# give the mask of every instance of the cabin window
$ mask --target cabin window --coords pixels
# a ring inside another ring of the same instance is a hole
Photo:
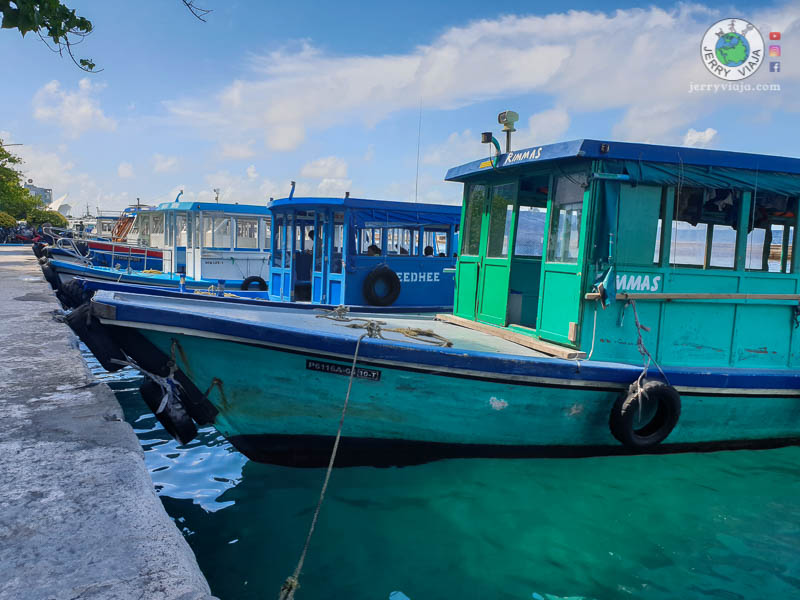
[[[318,226],[315,238],[315,255],[314,270],[318,272],[322,272],[324,263],[324,251],[326,239],[325,214],[319,214],[318,219]]]
[[[381,254],[381,248],[382,230],[374,228],[367,228],[359,230],[359,254],[369,256],[377,256]]]
[[[476,256],[480,253],[481,224],[487,191],[487,187],[483,185],[473,185],[470,188],[465,205],[464,216],[464,227],[461,250],[462,254]]]
[[[225,248],[229,249],[231,246],[230,221],[230,217],[209,217],[204,217],[203,240],[203,246],[209,248]]]
[[[266,250],[270,250],[271,246],[271,218],[261,219],[261,224],[263,235],[263,248]]]
[[[790,273],[793,252],[794,236],[794,224],[796,220],[797,199],[770,193],[758,193],[753,202],[749,219],[749,230],[746,248],[746,269],[757,271]]]
[[[517,229],[514,246],[514,256],[519,257],[524,257],[541,258],[543,251],[544,228],[546,217],[546,208],[537,206],[520,206],[517,218]]]
[[[254,218],[237,218],[236,223],[237,230],[236,245],[237,248],[252,249],[256,249],[258,246],[258,220]]]
[[[187,246],[187,219],[185,215],[181,214],[176,216],[177,246]]]
[[[386,230],[387,236],[387,254],[392,255],[409,255],[413,238],[411,230],[404,228],[391,228]]]
[[[515,184],[504,184],[492,188],[487,257],[508,257],[509,238],[514,208],[514,194]]]
[[[423,239],[421,252],[422,256],[446,257],[449,253],[449,249],[447,246],[447,232],[431,230],[426,229],[423,233]]]
[[[578,259],[580,243],[580,235],[584,190],[586,183],[586,177],[582,174],[569,175],[556,178],[553,197],[551,223],[548,239],[548,251],[547,258],[548,262],[575,264]]]
[[[272,256],[272,265],[278,268],[282,267],[284,236],[284,220],[283,216],[277,216],[274,223],[275,229],[274,244],[274,248]]]
[[[154,215],[152,219],[152,234],[164,234],[164,215]]]
[[[676,196],[670,263],[676,265],[733,269],[735,265],[735,253],[737,233],[735,228],[741,204],[741,192],[737,190],[693,188],[680,188]]]
[[[330,271],[332,273],[341,273],[343,256],[344,228],[344,217],[343,213],[335,213],[334,217],[333,234],[332,244],[333,243]]]

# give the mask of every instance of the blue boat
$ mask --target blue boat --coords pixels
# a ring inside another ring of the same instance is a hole
[[[71,320],[74,328],[105,365],[132,364],[155,377],[141,393],[179,440],[189,440],[196,424],[213,424],[234,446],[254,460],[299,465],[326,465],[346,396],[348,401],[337,465],[413,463],[455,456],[570,456],[670,452],[778,446],[800,442],[800,267],[796,252],[800,187],[800,159],[597,140],[580,140],[500,153],[450,170],[446,179],[465,185],[453,312],[432,318],[418,315],[348,314],[341,310],[315,314],[291,308],[262,309],[102,291]]]
[[[457,243],[461,207],[349,198],[289,198],[272,201],[267,207],[174,202],[161,204],[156,210],[138,213],[130,235],[137,236],[148,231],[145,248],[128,245],[128,264],[145,261],[163,260],[165,267],[140,270],[121,265],[109,266],[94,264],[94,256],[110,255],[114,264],[120,255],[114,251],[92,251],[89,256],[52,257],[47,266],[53,271],[59,288],[74,278],[147,286],[198,289],[248,290],[254,286],[266,291],[271,282],[270,300],[277,302],[308,302],[318,305],[366,305],[433,310],[451,310],[453,298],[454,248]]]
[[[433,306],[451,309],[453,300],[455,250],[461,211],[459,206],[413,203],[351,198],[291,198],[276,200],[269,204],[275,234],[272,238],[270,278],[270,298],[277,301],[309,301],[315,304],[390,306],[394,307]]]

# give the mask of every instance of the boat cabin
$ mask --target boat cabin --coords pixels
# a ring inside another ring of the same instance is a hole
[[[291,197],[272,201],[269,205],[274,233],[271,243],[270,299],[282,301],[306,301],[323,304],[402,306],[453,306],[453,272],[461,207],[350,198],[305,198]]]
[[[271,229],[269,213],[265,206],[234,204],[177,201],[160,204],[155,210],[139,214],[134,225],[140,235],[146,229],[150,246],[164,249],[164,271],[174,273],[185,272],[188,278],[208,280],[242,281],[250,277],[257,277],[265,281],[268,275]]]
[[[109,239],[112,237],[112,233],[116,225],[120,219],[120,215],[107,214],[100,214],[99,212],[96,218],[96,223],[94,231],[92,232],[94,236]]]
[[[589,140],[578,140],[513,151],[448,170],[446,180],[464,183],[460,247],[458,251],[454,316],[463,323],[502,328],[503,333],[556,349],[556,355],[642,364],[638,335],[654,359],[663,365],[744,366],[755,368],[797,368],[800,364],[800,266],[794,249],[798,241],[798,198],[800,194],[800,159],[687,148]]]

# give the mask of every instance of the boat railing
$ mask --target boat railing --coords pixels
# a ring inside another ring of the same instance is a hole
[[[67,237],[58,237],[56,241],[55,245],[69,256],[78,260],[85,265],[91,265],[91,261],[88,256],[83,255],[78,247],[75,239]]]

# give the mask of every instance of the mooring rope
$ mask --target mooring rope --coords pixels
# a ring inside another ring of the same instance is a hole
[[[174,397],[176,390],[182,390],[181,384],[174,379],[176,368],[174,360],[169,361],[169,374],[165,377],[157,375],[146,370],[142,367],[122,350],[125,360],[111,358],[110,362],[121,365],[131,367],[135,369],[154,382],[162,389],[163,395],[159,406],[154,413],[156,415],[160,414],[166,407],[169,399]]]
[[[453,347],[453,342],[430,329],[408,327],[388,328],[385,321],[349,316],[349,307],[341,305],[316,316],[316,318],[324,318],[347,324],[342,326],[356,329],[363,328],[370,332],[369,336],[386,340],[382,333],[389,332],[399,333],[413,340],[445,347]]]
[[[358,338],[353,358],[346,396],[342,408],[339,425],[320,494],[303,549],[293,574],[286,579],[280,590],[279,600],[292,600],[296,591],[299,587],[299,578],[319,516],[334,464],[338,449],[349,399],[356,370],[356,365],[361,341],[366,337],[374,337],[375,328],[369,328]]]
[[[650,328],[641,324],[636,307],[636,303],[634,299],[629,299],[628,302],[631,306],[633,310],[635,326],[637,333],[637,348],[643,359],[643,371],[635,381],[636,389],[634,396],[638,403],[638,411],[639,417],[641,420],[642,404],[642,396],[647,396],[643,387],[642,382],[647,375],[648,370],[651,363],[655,364],[667,384],[669,384],[669,380],[663,370],[647,349],[643,341],[642,331],[649,332]]]

